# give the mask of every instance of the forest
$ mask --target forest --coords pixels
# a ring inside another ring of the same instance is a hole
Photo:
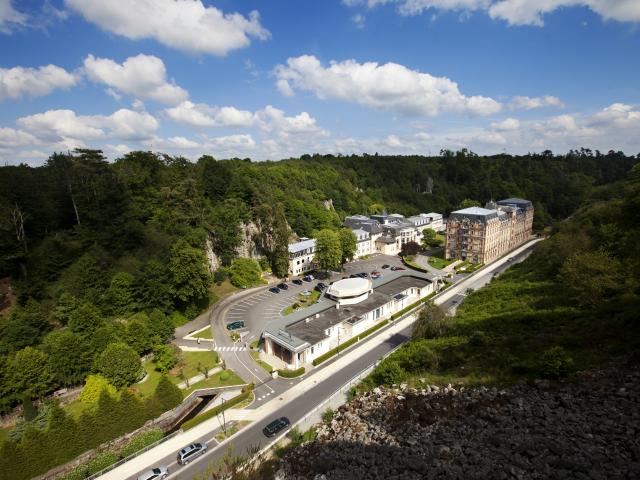
[[[0,277],[6,287],[0,298],[0,415],[47,397],[59,388],[83,385],[88,376],[106,379],[111,387],[124,391],[141,377],[140,357],[151,353],[163,358],[175,327],[196,316],[216,300],[210,286],[227,280],[244,286],[266,269],[281,277],[287,274],[289,240],[327,230],[339,230],[346,215],[377,212],[383,209],[408,215],[434,211],[446,214],[468,199],[480,202],[514,196],[532,199],[536,210],[534,229],[558,228],[561,234],[569,229],[563,221],[588,203],[609,216],[605,223],[584,213],[574,219],[589,227],[586,233],[565,233],[563,238],[574,243],[573,254],[582,238],[590,246],[585,255],[569,262],[563,257],[547,269],[553,275],[573,269],[577,278],[592,262],[608,267],[627,261],[625,249],[638,249],[629,236],[624,244],[618,241],[631,217],[618,218],[625,212],[622,185],[639,158],[612,151],[605,154],[583,149],[558,156],[547,150],[541,154],[480,156],[468,151],[444,151],[435,157],[366,155],[358,156],[309,155],[280,161],[253,162],[249,159],[218,160],[204,155],[195,162],[152,152],[132,152],[110,162],[96,149],[53,154],[40,168],[25,165],[0,167]],[[246,255],[246,226],[252,225],[251,241],[252,261],[238,258]],[[552,257],[564,251],[562,246],[546,250]]]

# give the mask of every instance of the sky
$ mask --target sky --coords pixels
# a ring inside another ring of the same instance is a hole
[[[438,154],[441,149],[468,149],[480,154],[540,152],[549,149],[559,154],[582,147],[605,152],[611,149],[640,154],[640,0],[141,0],[0,0],[0,164],[42,165],[52,153],[81,148],[100,148],[111,161],[132,150],[151,150],[196,160],[202,155],[274,160],[305,154]]]

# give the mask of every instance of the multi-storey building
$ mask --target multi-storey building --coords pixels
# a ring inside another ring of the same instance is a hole
[[[534,210],[531,201],[515,198],[511,198],[495,202],[489,202],[485,208],[472,207],[452,212],[447,220],[445,242],[445,259],[455,258],[475,263],[486,263],[490,262],[523,243],[531,236]]]
[[[315,247],[316,243],[315,239],[301,238],[299,242],[293,243],[288,245],[289,257],[289,275],[298,275],[303,274],[316,268],[316,265],[314,260],[315,254]]]

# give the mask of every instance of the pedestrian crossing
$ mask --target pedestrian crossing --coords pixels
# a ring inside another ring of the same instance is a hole
[[[247,348],[243,346],[223,346],[219,347],[216,347],[215,350],[219,352],[243,351],[247,350]]]

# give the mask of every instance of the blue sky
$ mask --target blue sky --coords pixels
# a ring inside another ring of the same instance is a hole
[[[636,155],[640,150],[640,4],[638,0],[259,0],[243,2],[196,0],[0,0],[0,162],[42,164],[52,152],[80,147],[101,148],[111,160],[130,150],[143,149],[182,155],[194,160],[206,152],[220,158],[280,159],[307,153],[437,153],[441,149],[468,148],[479,153],[521,153],[551,149],[560,153],[572,148],[613,149]]]

